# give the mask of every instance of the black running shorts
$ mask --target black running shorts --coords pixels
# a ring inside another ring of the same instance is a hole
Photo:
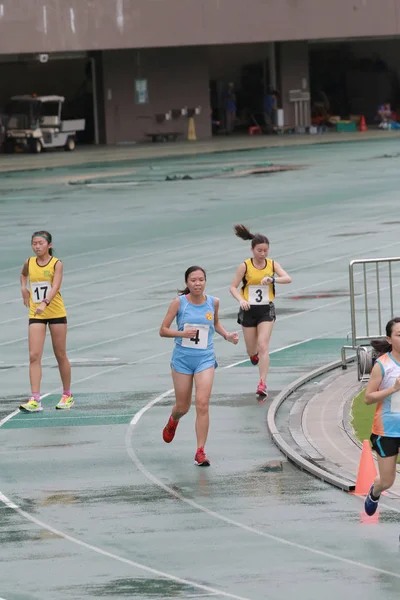
[[[399,455],[400,441],[400,437],[379,436],[375,434],[371,434],[370,438],[372,445],[373,450],[375,450],[380,457],[391,457]]]
[[[63,316],[65,317],[55,318],[44,319],[34,318],[30,318],[29,321],[29,325],[33,324],[34,323],[42,323],[46,325],[49,324],[49,325],[56,324],[66,324],[67,322],[67,317]]]
[[[244,327],[257,327],[258,324],[264,322],[271,322],[276,320],[275,306],[272,302],[268,304],[261,306],[251,306],[249,310],[246,311],[240,308],[238,315],[237,322]]]

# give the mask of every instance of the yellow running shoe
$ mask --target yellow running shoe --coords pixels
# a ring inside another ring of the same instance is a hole
[[[32,397],[25,403],[20,405],[19,408],[21,412],[26,412],[28,413],[44,411],[42,405],[40,401],[34,400],[36,399]]]
[[[71,396],[63,395],[59,402],[56,406],[55,408],[58,409],[67,409],[71,408],[74,404],[74,400],[73,396]]]

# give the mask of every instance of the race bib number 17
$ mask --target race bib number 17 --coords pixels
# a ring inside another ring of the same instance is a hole
[[[200,325],[185,323],[184,326],[184,331],[191,329],[196,329],[196,333],[193,337],[189,338],[182,338],[182,346],[197,349],[207,349],[208,345],[208,341],[209,325]]]
[[[31,296],[33,303],[38,304],[42,302],[47,297],[49,293],[51,288],[51,284],[48,280],[44,282],[35,282],[31,284]]]

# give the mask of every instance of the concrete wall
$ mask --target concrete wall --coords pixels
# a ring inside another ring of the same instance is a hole
[[[104,116],[105,120],[105,141],[110,144],[133,141],[143,141],[147,133],[158,131],[178,131],[186,138],[188,131],[188,121],[185,117],[157,124],[155,117],[172,109],[202,107],[202,111],[195,121],[197,137],[202,138],[211,136],[211,126],[209,92],[209,76],[205,51],[200,48],[168,48],[161,51],[157,49],[142,50],[108,51],[103,53],[103,90],[105,106]],[[148,83],[149,104],[135,104],[135,78],[147,79]]]
[[[400,35],[400,0],[287,0],[190,0],[0,0],[0,53],[37,52],[50,52],[70,50],[90,50],[200,45],[274,41],[394,35]]]

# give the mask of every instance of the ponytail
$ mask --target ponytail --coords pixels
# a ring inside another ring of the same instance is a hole
[[[378,356],[382,356],[382,355],[392,351],[392,345],[385,339],[384,338],[380,339],[372,340],[370,344],[373,349],[378,353]]]
[[[267,244],[269,247],[269,239],[265,236],[259,233],[255,234],[251,233],[249,229],[245,225],[241,224],[238,224],[234,226],[235,235],[243,240],[252,240],[251,246],[254,250],[254,247],[260,244]]]
[[[178,295],[180,296],[184,295],[188,295],[190,292],[189,288],[187,286],[186,288],[182,290],[178,290]]]
[[[388,339],[381,338],[374,340],[372,340],[370,344],[373,349],[377,352],[379,356],[392,351],[392,345],[386,340]],[[394,325],[400,323],[400,317],[394,317],[387,323],[386,328],[386,338],[391,338]]]
[[[251,233],[247,227],[242,224],[238,224],[234,226],[235,235],[243,240],[252,240],[255,236]]]

